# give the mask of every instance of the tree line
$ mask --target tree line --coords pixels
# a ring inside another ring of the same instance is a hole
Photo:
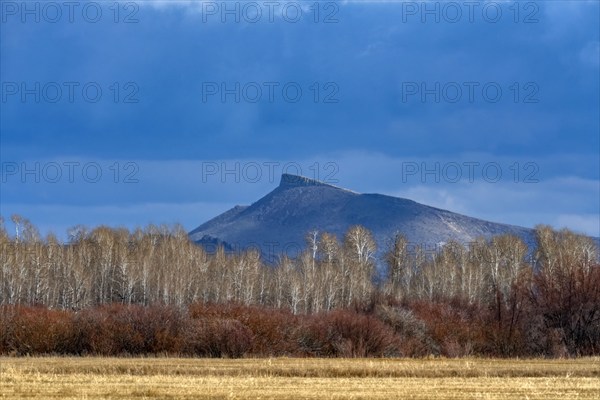
[[[382,260],[376,259],[377,248],[371,232],[362,226],[352,226],[340,240],[333,234],[315,231],[307,233],[305,250],[295,257],[281,256],[274,266],[265,264],[256,250],[229,253],[221,246],[212,254],[191,242],[182,226],[150,226],[133,230],[100,227],[89,229],[80,226],[69,230],[69,240],[64,243],[51,233],[42,238],[34,225],[21,216],[11,216],[16,232],[10,235],[0,218],[0,300],[4,318],[30,306],[39,306],[76,315],[117,305],[133,310],[155,307],[177,310],[189,316],[190,307],[205,305],[224,308],[234,305],[249,309],[279,310],[292,318],[314,318],[351,310],[379,321],[413,345],[410,355],[416,348],[443,349],[444,354],[492,353],[497,355],[542,354],[561,355],[600,354],[600,270],[597,245],[591,238],[565,230],[557,231],[545,226],[536,227],[536,249],[530,249],[519,237],[504,235],[487,240],[479,239],[467,245],[456,242],[447,243],[432,254],[421,247],[411,245],[402,234],[394,237]],[[386,266],[382,274],[377,273],[377,264]],[[4,331],[5,338],[15,336]],[[251,331],[248,337],[259,337]]]

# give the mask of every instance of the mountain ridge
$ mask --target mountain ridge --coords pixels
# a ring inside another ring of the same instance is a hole
[[[188,233],[192,241],[214,250],[215,244],[222,244],[227,249],[243,250],[256,247],[266,258],[272,259],[282,252],[290,256],[297,255],[304,247],[307,233],[314,230],[335,234],[341,241],[346,231],[353,225],[363,225],[372,232],[378,247],[378,256],[386,251],[396,234],[403,234],[410,243],[434,250],[451,240],[466,244],[480,238],[488,239],[500,234],[512,234],[521,238],[529,245],[534,244],[534,231],[529,228],[487,221],[422,204],[409,199],[374,193],[359,193],[310,178],[289,174],[283,174],[279,184],[275,189],[248,206],[237,206],[207,221]]]

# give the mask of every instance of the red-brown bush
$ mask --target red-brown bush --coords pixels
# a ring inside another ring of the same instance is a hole
[[[235,304],[223,305],[211,305],[195,304],[189,307],[191,318],[209,318],[230,319],[238,321],[250,330],[253,339],[249,353],[265,356],[289,356],[298,355],[299,349],[296,339],[297,327],[302,317],[294,315],[289,310],[276,309],[265,307],[239,305]]]
[[[375,357],[400,356],[400,343],[393,330],[375,317],[348,310],[335,310],[331,312],[319,314],[308,318],[299,330],[298,339],[302,351],[309,355],[315,356],[338,357]]]
[[[251,348],[253,336],[251,331],[244,325],[240,322],[234,319],[206,318],[190,319],[185,336],[185,353],[192,355],[206,357],[221,357],[238,358],[248,353]]]
[[[480,343],[480,330],[478,329],[479,319],[478,309],[473,306],[445,303],[434,303],[421,301],[412,304],[411,308],[417,317],[424,322],[434,342],[438,344],[440,354],[449,357],[462,357],[472,355],[476,352]]]
[[[17,306],[13,307],[3,307],[0,346],[3,352],[20,355],[47,354],[63,354],[70,353],[74,342],[74,336],[72,316],[69,312],[60,310],[53,310],[41,307],[26,307]]]
[[[105,355],[136,354],[179,353],[183,346],[181,334],[186,325],[185,314],[171,306],[142,306],[113,304],[79,311],[74,317],[77,335],[77,353],[83,354],[87,353]]]

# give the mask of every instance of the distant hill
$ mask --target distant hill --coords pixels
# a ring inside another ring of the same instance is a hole
[[[206,247],[209,251],[221,245],[230,250],[258,248],[266,260],[274,260],[277,255],[283,252],[291,256],[297,255],[300,250],[305,247],[307,233],[314,230],[336,234],[340,240],[348,228],[354,225],[362,225],[371,230],[378,245],[378,254],[382,255],[398,232],[404,234],[412,246],[421,245],[431,251],[452,240],[465,244],[481,237],[488,239],[496,235],[513,234],[520,237],[529,245],[534,244],[534,234],[532,229],[482,220],[421,204],[411,200],[378,194],[362,194],[304,177],[284,173],[277,188],[249,206],[237,206],[197,227],[189,233],[191,240]]]

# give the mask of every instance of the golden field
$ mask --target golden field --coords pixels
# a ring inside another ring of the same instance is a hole
[[[588,358],[567,360],[463,359],[306,359],[295,358],[255,359],[129,358],[6,357],[0,359],[0,398],[75,399],[181,399],[364,399],[562,399],[600,399],[600,358]]]

